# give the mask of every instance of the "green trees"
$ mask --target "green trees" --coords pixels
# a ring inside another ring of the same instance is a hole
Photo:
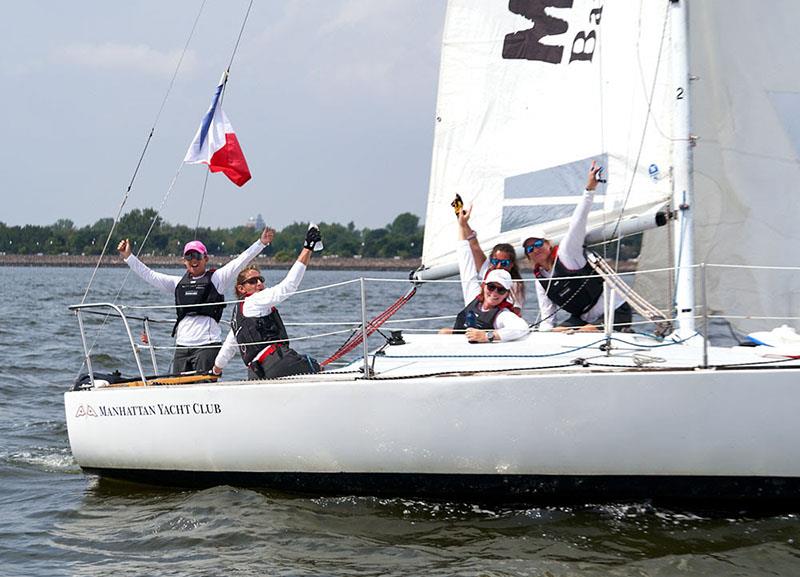
[[[402,213],[393,222],[380,229],[357,229],[353,222],[346,224],[319,222],[325,245],[325,255],[347,257],[355,256],[389,258],[397,257],[412,258],[421,256],[423,228],[419,223],[419,217],[410,213]],[[60,219],[50,226],[25,225],[21,226],[8,226],[0,221],[0,251],[9,254],[44,254],[99,255],[113,224],[113,218],[103,218],[91,225],[76,228],[74,222],[68,219]],[[120,218],[107,251],[114,251],[119,240],[129,237],[137,253],[143,238],[147,240],[142,252],[146,254],[179,256],[185,243],[195,237],[195,230],[184,225],[172,225],[163,221],[152,208],[131,210]],[[210,253],[220,255],[232,255],[240,253],[254,241],[258,232],[246,226],[240,226],[228,229],[200,228],[196,236],[205,243]],[[308,224],[295,222],[276,233],[273,245],[265,251],[279,259],[289,261],[294,259],[303,242]]]

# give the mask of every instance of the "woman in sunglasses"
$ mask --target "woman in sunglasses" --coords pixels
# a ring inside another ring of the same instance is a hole
[[[488,259],[479,244],[476,232],[470,227],[469,223],[472,207],[458,211],[457,215],[460,231],[461,239],[469,241],[469,247],[472,255],[479,279],[484,279],[490,270],[500,269],[508,271],[513,281],[509,299],[517,314],[521,314],[525,301],[525,285],[522,281],[521,273],[517,264],[515,251],[513,246],[507,243],[499,243],[493,247]]]
[[[589,174],[585,192],[574,210],[568,229],[559,246],[555,247],[545,238],[530,237],[524,241],[523,246],[527,260],[532,264],[534,275],[537,279],[536,290],[540,313],[539,330],[565,330],[576,328],[583,330],[597,330],[595,323],[604,317],[603,281],[587,262],[584,249],[588,215],[594,202],[594,195],[598,182],[598,175],[602,168],[593,161]],[[619,295],[615,293],[615,328],[619,330],[630,330],[631,310],[626,301]],[[568,319],[555,328],[555,314],[562,309],[571,314]]]
[[[235,287],[237,298],[243,299],[235,305],[231,321],[231,328],[214,362],[212,373],[219,375],[238,349],[248,370],[248,379],[266,379],[298,374],[316,373],[320,371],[319,363],[306,355],[301,355],[289,347],[288,335],[276,306],[296,292],[303,277],[315,245],[322,240],[318,228],[312,227],[307,233],[303,248],[294,264],[284,279],[275,286],[267,288],[264,283],[264,278],[256,266],[250,265],[239,273]]]
[[[519,339],[527,335],[529,331],[527,322],[513,310],[514,306],[509,300],[513,284],[512,276],[507,270],[500,268],[490,269],[481,283],[478,276],[469,240],[464,237],[462,228],[462,238],[457,247],[457,252],[463,299],[466,306],[457,316],[453,329],[443,329],[441,333],[465,333],[468,341],[474,343],[491,343],[497,341],[511,341]]]

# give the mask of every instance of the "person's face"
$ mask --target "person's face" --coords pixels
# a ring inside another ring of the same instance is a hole
[[[483,284],[483,290],[484,306],[487,308],[493,308],[497,306],[506,299],[508,292],[502,285],[494,282],[488,282]]]
[[[510,271],[514,264],[514,255],[505,251],[499,250],[491,254],[489,261],[489,270],[500,269]]]
[[[184,263],[188,272],[193,276],[202,276],[205,272],[208,259],[207,255],[204,255],[197,251],[188,251],[184,256]]]
[[[248,270],[244,279],[237,287],[237,292],[244,297],[249,296],[264,289],[264,279],[258,270]]]
[[[536,239],[538,240],[530,244],[525,247],[526,257],[528,261],[535,265],[541,265],[546,264],[551,252],[551,246],[548,240],[542,239]]]

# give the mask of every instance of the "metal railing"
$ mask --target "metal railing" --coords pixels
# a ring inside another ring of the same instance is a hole
[[[144,334],[154,375],[159,373],[156,349],[175,349],[177,345],[165,346],[155,346],[150,323],[171,323],[175,321],[153,319],[136,311],[165,310],[175,311],[175,304],[153,305],[119,305],[107,302],[75,304],[69,307],[77,316],[85,359],[91,385],[95,384],[92,360],[92,347],[87,342],[84,315],[93,314],[115,317],[122,321],[127,339],[131,347],[139,376],[144,384],[154,379],[146,376],[141,354],[142,345],[138,344],[130,325],[131,320],[143,321],[144,325]],[[359,320],[353,319],[337,321],[287,322],[286,326],[340,326],[345,328],[292,338],[296,340],[323,338],[360,331],[363,339],[361,364],[364,378],[371,379],[370,353],[368,342],[368,283],[408,283],[408,279],[360,277],[356,279],[296,291],[296,295],[332,289],[359,283]],[[697,280],[700,288],[699,309],[694,316],[701,326],[702,344],[702,359],[698,366],[705,368],[710,367],[709,352],[709,339],[710,321],[717,319],[736,319],[797,321],[800,317],[793,316],[765,316],[722,314],[711,314],[709,307],[708,276],[711,269],[724,269],[735,268],[728,265],[719,265],[702,263],[693,266],[699,274]],[[417,327],[421,324],[452,319],[455,315],[443,315],[391,319],[385,322],[387,326],[401,326],[410,332],[422,332],[436,330]],[[644,271],[619,273],[620,277],[630,277],[657,273],[672,274],[675,269],[663,268]],[[457,280],[416,281],[417,284],[459,283]],[[772,270],[777,267],[753,267],[736,266],[737,269]],[[676,318],[673,309],[665,314],[665,320],[674,322]],[[451,307],[447,302],[446,307],[454,312],[462,306],[460,302],[453,302]],[[799,267],[778,267],[782,271],[800,272]],[[606,327],[613,325],[613,314],[606,316]],[[631,323],[636,326],[649,324],[653,321],[644,320]],[[522,279],[526,283],[536,283],[536,279]],[[264,345],[281,341],[264,341]],[[529,291],[529,299],[533,297],[533,291]],[[227,301],[227,305],[241,301]],[[189,307],[206,305],[183,305]],[[605,292],[611,294],[611,289]],[[608,333],[606,339],[611,339]]]

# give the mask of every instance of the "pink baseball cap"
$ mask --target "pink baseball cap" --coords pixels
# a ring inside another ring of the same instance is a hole
[[[186,255],[189,251],[194,251],[198,252],[203,255],[208,255],[207,250],[205,246],[202,242],[197,240],[194,240],[187,243],[184,247],[183,254]]]

